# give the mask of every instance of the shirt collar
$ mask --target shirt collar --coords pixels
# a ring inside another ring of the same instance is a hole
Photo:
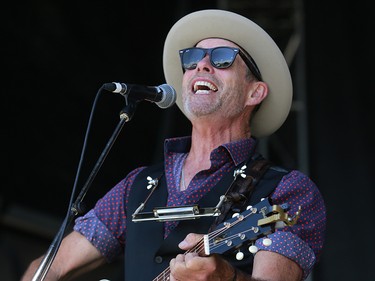
[[[253,138],[248,138],[224,144],[215,149],[211,153],[211,157],[220,147],[225,148],[228,152],[235,165],[236,166],[248,160],[250,156],[252,156],[255,152],[257,141]],[[188,153],[191,146],[191,136],[186,136],[184,137],[172,138],[166,139],[164,145],[165,155],[172,153]]]

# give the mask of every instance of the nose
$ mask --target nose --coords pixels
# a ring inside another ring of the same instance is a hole
[[[210,62],[210,58],[208,54],[206,54],[203,59],[198,62],[196,67],[197,71],[201,71],[212,72],[213,70],[213,68]]]

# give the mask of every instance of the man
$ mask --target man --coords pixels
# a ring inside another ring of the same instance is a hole
[[[272,281],[305,279],[318,261],[323,245],[325,226],[325,207],[321,194],[313,182],[305,175],[298,171],[287,171],[272,165],[256,153],[256,138],[271,134],[281,126],[289,113],[292,97],[292,85],[289,71],[282,54],[274,42],[263,29],[251,21],[235,13],[218,10],[204,10],[189,14],[181,19],[172,27],[165,41],[163,60],[166,81],[176,89],[178,106],[192,123],[192,136],[166,140],[164,164],[137,168],[111,190],[84,216],[77,219],[73,232],[64,239],[45,280],[57,280],[74,276],[113,260],[124,252],[125,258],[125,280],[264,280]],[[245,211],[247,204],[253,205],[266,196],[276,206],[289,206],[288,214],[300,214],[296,223],[277,229],[253,242],[251,253],[243,253],[243,245],[227,251],[205,254],[193,248],[202,241],[202,234],[211,233],[224,222],[228,222],[232,214]],[[29,281],[42,259],[37,259],[30,266],[22,280]]]

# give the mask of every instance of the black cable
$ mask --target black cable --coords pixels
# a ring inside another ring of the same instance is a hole
[[[85,136],[81,153],[80,158],[72,191],[71,196],[69,201],[67,213],[61,226],[57,234],[48,251],[35,274],[33,280],[44,280],[45,277],[52,262],[55,257],[64,236],[67,228],[73,219],[77,212],[73,211],[72,209],[78,182],[80,175],[83,161],[84,161],[87,144],[92,124],[94,114],[98,100],[103,90],[103,85],[97,92],[96,96],[94,100],[86,130]],[[36,277],[40,274],[40,278]]]

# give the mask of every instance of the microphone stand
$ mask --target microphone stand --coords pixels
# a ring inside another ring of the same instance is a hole
[[[125,123],[131,120],[134,114],[137,105],[137,101],[131,101],[128,99],[126,99],[126,105],[120,113],[120,120],[115,129],[112,135],[108,141],[104,149],[96,163],[93,169],[75,202],[71,207],[70,211],[67,215],[65,219],[39,266],[34,275],[31,281],[43,281],[50,268],[59,248],[67,226],[71,223],[76,215],[83,212],[82,202],[90,186],[109,152],[121,130]]]

